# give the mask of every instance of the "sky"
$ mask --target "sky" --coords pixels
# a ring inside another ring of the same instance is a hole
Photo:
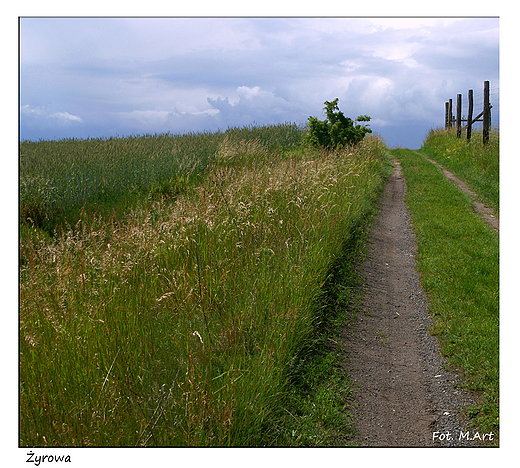
[[[323,103],[339,97],[339,108],[349,118],[368,113],[373,132],[383,137],[388,145],[419,148],[430,129],[444,126],[445,102],[461,93],[466,106],[468,89],[474,89],[476,111],[482,98],[484,80],[491,81],[492,124],[499,124],[499,19],[495,17],[401,17],[139,17],[20,17],[20,70],[19,81],[20,139],[25,140],[122,136],[171,132],[176,133],[224,130],[229,127],[294,122],[304,125],[310,115],[324,120]]]

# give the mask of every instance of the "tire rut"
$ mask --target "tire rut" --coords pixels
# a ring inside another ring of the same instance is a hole
[[[477,200],[478,195],[467,186],[465,182],[456,177],[454,174],[432,159],[426,158],[430,162],[434,164],[440,168],[446,178],[456,185],[461,190],[472,197],[474,211],[480,213],[484,220],[498,233],[499,231],[499,220],[496,215],[494,210]]]

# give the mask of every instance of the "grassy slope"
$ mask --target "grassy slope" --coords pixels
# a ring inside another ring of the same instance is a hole
[[[331,443],[346,424],[336,393],[340,377],[324,344],[324,336],[333,329],[334,303],[348,301],[348,287],[338,292],[327,279],[333,274],[351,275],[337,264],[359,249],[360,242],[352,242],[372,208],[384,178],[384,147],[376,138],[369,139],[353,151],[333,154],[295,150],[284,151],[242,136],[220,140],[215,157],[198,185],[186,184],[182,193],[166,196],[141,197],[117,217],[101,216],[87,204],[81,215],[81,221],[52,238],[36,225],[23,228],[20,241],[20,445],[131,445],[310,445]],[[322,376],[333,375],[326,383]]]
[[[438,168],[416,152],[399,149],[392,152],[401,161],[408,188],[406,200],[412,214],[414,228],[418,239],[418,253],[417,258],[423,286],[427,292],[434,321],[433,333],[439,335],[443,352],[447,355],[450,364],[462,372],[467,388],[478,391],[481,401],[470,413],[484,430],[498,430],[499,388],[499,238],[472,209],[466,197],[451,183],[446,179]]]
[[[498,212],[499,208],[499,134],[497,130],[491,130],[488,146],[483,145],[481,132],[474,132],[469,144],[465,138],[456,139],[456,131],[435,130],[430,132],[420,151],[425,154],[451,171],[464,181],[478,194],[481,201],[493,208]]]

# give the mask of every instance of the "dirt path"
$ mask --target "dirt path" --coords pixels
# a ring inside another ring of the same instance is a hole
[[[363,309],[358,312],[357,323],[353,330],[344,330],[343,339],[349,359],[345,363],[355,384],[355,399],[351,409],[358,434],[356,443],[366,446],[404,447],[442,445],[460,445],[459,438],[460,431],[465,428],[456,409],[471,402],[469,396],[452,386],[458,377],[445,371],[436,339],[426,332],[431,323],[428,316],[427,303],[415,267],[415,237],[410,225],[410,217],[404,201],[406,186],[399,163],[394,160],[395,170],[388,182],[381,200],[380,212],[374,220],[362,273],[365,279]]]
[[[473,205],[476,212],[480,213],[486,222],[491,225],[496,232],[499,232],[499,220],[496,215],[493,209],[488,207],[482,203],[477,200],[478,195],[467,186],[463,181],[459,179],[452,173],[446,169],[437,162],[427,158],[430,162],[438,166],[442,171],[445,176],[456,185],[464,192],[469,195],[473,198]]]

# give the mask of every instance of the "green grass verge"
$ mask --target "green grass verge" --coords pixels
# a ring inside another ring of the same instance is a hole
[[[449,364],[462,373],[466,387],[479,393],[479,402],[469,411],[476,424],[484,429],[497,431],[499,411],[499,239],[497,234],[474,212],[468,200],[461,191],[445,178],[439,168],[429,162],[417,152],[403,149],[392,150],[392,155],[400,160],[407,183],[406,201],[410,209],[418,242],[417,260],[423,286],[428,296],[434,325],[431,332],[439,336],[443,353],[447,356]]]
[[[291,364],[291,388],[281,421],[279,443],[288,446],[304,446],[317,447],[350,445],[355,434],[353,419],[347,408],[348,404],[352,397],[352,384],[348,371],[343,362],[345,355],[341,342],[341,329],[354,325],[362,300],[361,286],[363,280],[359,273],[359,265],[366,253],[366,244],[378,194],[384,188],[383,182],[379,190],[374,192],[372,203],[368,203],[366,211],[360,214],[358,221],[354,223],[345,240],[342,254],[331,268],[315,305],[319,311],[316,316],[321,317],[314,336],[295,358]],[[383,175],[382,182],[390,172],[386,171]]]
[[[443,130],[432,130],[428,135],[420,151],[440,164],[464,181],[478,194],[480,201],[493,208],[498,212],[499,208],[499,133],[498,129],[492,129],[490,132],[488,145],[484,146],[482,140],[482,132],[474,132],[469,143],[465,137],[458,139],[454,130],[449,131]]]

